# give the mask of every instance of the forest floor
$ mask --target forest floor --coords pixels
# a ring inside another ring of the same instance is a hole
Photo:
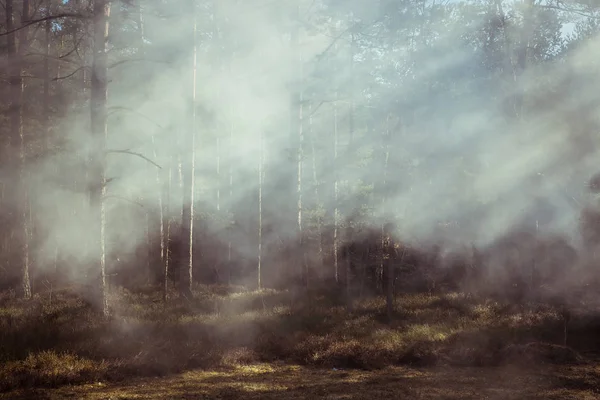
[[[541,304],[509,305],[490,300],[465,299],[461,294],[407,294],[397,297],[394,320],[390,323],[386,318],[383,298],[357,299],[351,313],[326,293],[294,294],[269,290],[249,292],[239,288],[198,286],[191,301],[174,296],[164,305],[159,291],[149,287],[133,291],[118,289],[111,294],[112,318],[100,319],[73,289],[67,288],[39,293],[30,301],[19,300],[11,291],[0,294],[0,394],[6,398],[88,398],[92,399],[181,398],[315,398],[350,399],[386,397],[425,399],[523,399],[573,399],[600,398],[600,307],[592,303],[573,310],[564,347],[564,323],[557,309]]]
[[[117,383],[98,382],[54,389],[29,389],[11,392],[0,398],[21,399],[145,399],[363,399],[455,399],[483,399],[508,400],[537,399],[541,400],[570,399],[590,400],[600,398],[600,366],[544,366],[534,369],[513,366],[495,367],[432,367],[419,368],[394,366],[372,371],[329,369],[293,365],[260,363],[212,370],[193,370],[167,377],[139,378]]]

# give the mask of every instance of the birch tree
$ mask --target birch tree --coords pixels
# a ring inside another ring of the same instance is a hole
[[[186,128],[183,133],[183,138],[181,150],[182,158],[183,204],[183,208],[180,235],[182,247],[180,257],[180,291],[184,296],[188,296],[192,294],[193,277],[193,240],[194,218],[194,195],[196,130],[197,126],[196,103],[197,39],[196,13],[194,0],[188,0],[187,7],[191,17],[191,39],[192,39],[189,77],[191,85],[188,94],[189,98],[188,103],[189,121]]]
[[[106,252],[105,229],[106,219],[104,201],[106,190],[105,161],[107,133],[108,129],[107,120],[107,95],[108,83],[107,74],[108,70],[107,61],[107,42],[109,30],[109,21],[111,2],[106,0],[93,0],[93,49],[91,75],[91,98],[90,102],[91,122],[91,142],[89,160],[89,176],[90,210],[94,215],[93,250],[98,252],[100,280],[99,285],[99,303],[104,316],[108,316],[109,312],[106,287]]]
[[[19,158],[17,164],[12,159],[8,160],[9,165],[16,165],[19,171],[14,193],[18,196],[17,212],[18,218],[16,219],[21,225],[20,233],[17,237],[21,246],[20,250],[21,286],[23,297],[27,299],[32,297],[30,277],[30,259],[29,255],[30,223],[28,216],[29,206],[29,192],[25,173],[26,151],[25,135],[23,123],[24,91],[25,87],[23,78],[24,72],[24,53],[28,46],[28,20],[31,12],[29,0],[23,0],[19,30],[15,28],[14,20],[15,16],[14,1],[8,0],[5,5],[6,13],[7,41],[7,51],[9,70],[10,97],[11,101],[9,109],[9,139],[8,146],[12,147],[19,142]]]

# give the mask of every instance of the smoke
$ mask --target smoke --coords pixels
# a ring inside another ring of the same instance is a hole
[[[265,177],[264,200],[265,245],[295,234],[297,164],[294,159],[299,132],[290,132],[290,96],[294,88],[303,88],[304,180],[304,205],[314,205],[313,156],[321,204],[330,211],[334,203],[333,135],[337,128],[340,207],[345,218],[367,203],[371,209],[359,212],[362,223],[376,226],[383,218],[396,220],[397,236],[412,241],[440,239],[457,246],[469,243],[485,247],[526,221],[543,221],[543,231],[562,235],[574,243],[578,241],[578,218],[584,203],[585,182],[596,172],[594,139],[600,116],[596,99],[598,37],[591,37],[559,59],[531,62],[521,72],[516,64],[519,42],[510,54],[502,50],[502,38],[491,39],[488,47],[482,39],[490,13],[461,13],[461,5],[435,6],[427,2],[423,16],[395,10],[393,2],[379,10],[341,9],[335,4],[313,6],[313,2],[296,0],[287,2],[219,2],[198,6],[196,113],[197,117],[196,180],[199,226],[224,235],[208,217],[213,210],[232,211],[238,230],[234,248],[248,258],[254,258],[260,137],[264,137]],[[156,179],[168,180],[167,170],[176,168],[168,200],[172,206],[181,202],[177,168],[181,135],[189,125],[192,67],[191,17],[173,7],[168,18],[161,18],[160,2],[149,2],[144,11],[144,57],[116,45],[132,36],[118,8],[113,10],[110,62],[108,149],[120,151],[107,153],[108,196],[106,200],[109,252],[130,255],[147,240],[146,214],[157,216],[159,186]],[[61,120],[53,141],[61,145],[59,152],[32,162],[28,168],[33,216],[41,239],[34,250],[38,265],[52,265],[57,248],[61,258],[78,265],[92,262],[98,256],[87,245],[96,238],[86,191],[85,157],[90,143],[87,105],[79,103]],[[299,48],[289,45],[294,7],[300,6]],[[387,132],[390,161],[384,166],[382,136]],[[450,237],[440,229],[440,223],[458,222]],[[385,205],[367,190],[372,187],[387,193]],[[554,38],[562,43],[542,43],[547,49],[562,45],[563,38]],[[119,59],[143,59],[119,64]],[[176,215],[179,207],[172,207],[168,215]]]

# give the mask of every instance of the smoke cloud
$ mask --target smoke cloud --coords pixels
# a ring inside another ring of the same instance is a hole
[[[196,193],[197,225],[224,239],[225,227],[234,223],[234,251],[248,259],[255,257],[259,157],[261,137],[264,141],[265,174],[264,193],[265,248],[295,233],[297,163],[293,160],[299,132],[290,132],[290,95],[301,89],[304,140],[303,183],[305,207],[315,207],[313,168],[315,164],[321,214],[328,215],[334,203],[334,129],[338,137],[338,184],[343,218],[357,212],[365,225],[377,225],[384,219],[395,221],[396,236],[408,241],[443,241],[451,247],[473,244],[485,247],[523,224],[538,224],[538,229],[565,237],[576,246],[580,244],[579,221],[581,209],[594,203],[585,189],[588,179],[597,172],[595,139],[600,111],[597,99],[599,37],[590,36],[552,60],[538,60],[547,49],[568,47],[564,37],[547,35],[545,49],[534,48],[524,71],[516,65],[520,43],[514,41],[512,53],[501,50],[502,37],[482,42],[482,35],[488,35],[490,12],[455,3],[440,5],[425,1],[422,15],[413,15],[393,2],[371,7],[294,0],[283,2],[261,1],[222,1],[197,6]],[[149,1],[143,12],[144,35],[141,50],[131,49],[132,17],[114,4],[111,29],[108,150],[122,151],[107,153],[108,196],[105,200],[108,218],[107,244],[114,257],[132,255],[147,239],[146,214],[157,215],[159,186],[156,178],[168,179],[167,170],[175,168],[169,199],[171,206],[182,200],[177,181],[181,134],[189,127],[193,45],[191,31],[192,18],[179,9]],[[59,149],[30,163],[28,169],[33,217],[41,238],[33,250],[39,268],[52,265],[57,247],[60,258],[75,266],[87,264],[97,257],[86,245],[93,239],[85,162],[90,141],[87,103],[75,101],[50,139]],[[552,15],[540,12],[538,27],[554,23]],[[290,45],[290,33],[298,22],[298,48]],[[385,205],[368,190],[372,188],[388,193]],[[509,33],[515,37],[522,30],[517,17]],[[457,225],[450,235],[440,227],[448,222]],[[314,219],[314,210],[305,210],[306,223]],[[293,21],[295,7],[300,7],[300,22]],[[63,81],[64,88],[77,86],[77,81]],[[386,145],[390,155],[388,165],[383,162]],[[229,174],[233,183],[230,197]]]

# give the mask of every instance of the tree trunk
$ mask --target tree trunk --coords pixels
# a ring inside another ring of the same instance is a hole
[[[193,0],[189,0],[188,5],[192,20],[192,40],[193,38],[190,76],[191,80],[190,96],[188,104],[190,116],[188,127],[183,134],[183,145],[181,150],[182,158],[183,204],[181,230],[180,228],[181,252],[179,259],[180,261],[180,293],[185,296],[190,296],[192,293],[193,277],[193,239],[194,217],[194,190],[195,168],[195,150],[196,120],[196,68],[197,57],[195,3]]]
[[[106,0],[95,0],[93,4],[93,52],[91,78],[91,139],[93,144],[90,151],[89,169],[90,173],[89,179],[90,205],[90,211],[95,214],[95,236],[91,243],[94,247],[92,254],[98,252],[100,277],[99,288],[99,303],[104,316],[108,316],[109,312],[107,299],[106,286],[105,218],[104,197],[106,193],[105,158],[107,134],[107,59],[106,44],[108,37],[108,32],[110,9],[111,2]]]
[[[165,173],[163,169],[157,169],[156,174],[156,207],[159,215],[152,214],[147,216],[148,220],[148,264],[149,270],[155,283],[160,280],[156,271],[157,265],[161,267],[163,273],[165,269],[166,257],[166,241],[165,222],[163,194],[164,188],[163,177]],[[140,59],[144,59],[146,55],[145,43],[144,18],[143,9],[141,0],[137,0],[135,4],[135,11],[136,21],[138,28],[137,48]],[[155,134],[151,135],[153,155],[154,159],[158,159],[157,147]],[[156,233],[159,232],[158,243],[156,241]]]
[[[338,108],[339,94],[337,86],[334,93],[333,110],[333,174],[333,187],[334,191],[333,218],[333,241],[332,245],[334,276],[334,278],[336,285],[340,285],[339,272],[339,182],[338,149],[339,145],[338,118]],[[334,47],[334,52],[337,53],[338,49],[337,41]]]
[[[338,155],[338,144],[339,140],[338,135],[338,107],[337,109],[338,93],[336,89],[335,98],[333,105],[334,132],[333,157],[334,194],[333,232],[333,257],[334,277],[336,284],[340,284],[339,275],[339,178]]]
[[[229,123],[228,146],[229,153],[228,158],[228,192],[227,205],[228,209],[227,230],[227,267],[226,271],[227,277],[227,283],[230,284],[231,280],[232,250],[232,232],[234,219],[233,212],[233,167],[233,156],[232,152],[234,140],[233,138],[234,126],[234,117],[233,102],[230,102],[229,111]]]
[[[44,63],[44,72],[43,95],[43,120],[44,132],[46,136],[46,142],[49,151],[50,120],[50,84],[51,80],[50,75],[50,64],[49,60],[50,56],[51,26],[51,20],[47,20],[44,24],[45,33],[44,38],[44,50],[45,54]],[[45,3],[46,15],[50,16],[50,0],[46,0]]]
[[[318,211],[321,205],[321,201],[319,193],[319,183],[317,173],[317,166],[316,157],[317,159],[315,144],[315,139],[313,129],[313,119],[312,100],[310,101],[308,111],[309,115],[308,126],[309,131],[308,134],[310,139],[312,160],[312,174],[314,189],[314,193],[315,207]],[[323,223],[321,215],[317,215],[317,234],[318,256],[318,263],[317,267],[321,274],[324,263],[323,238],[322,227]],[[312,97],[314,98],[314,93]]]
[[[296,237],[298,241],[299,250],[294,257],[298,267],[295,273],[300,277],[304,277],[304,282],[308,283],[308,274],[304,247],[302,182],[303,164],[303,95],[301,87],[303,78],[302,57],[300,53],[299,42],[299,6],[295,5],[292,13],[290,37],[291,51],[291,69],[293,72],[292,81],[290,111],[290,129],[292,149],[295,151],[296,187]]]
[[[298,228],[300,251],[300,261],[302,268],[302,273],[304,276],[304,283],[308,289],[309,284],[309,266],[307,261],[306,246],[306,236],[304,231],[303,208],[303,176],[304,154],[304,134],[303,109],[304,93],[300,91],[298,110],[298,135],[297,158],[297,204]],[[301,56],[299,62],[302,62]]]
[[[263,164],[264,150],[264,137],[263,139],[264,134],[261,129],[260,133],[259,144],[259,165],[258,172],[259,176],[258,201],[258,219],[259,217],[258,226],[258,245],[257,268],[257,284],[258,290],[262,290],[262,278],[261,274],[262,264],[262,246],[263,216],[263,176],[264,168]]]
[[[217,124],[216,135],[216,177],[217,181],[215,193],[216,207],[217,212],[220,214],[221,208],[222,176],[221,177],[222,170],[222,146],[220,124]],[[218,0],[214,0],[212,4],[213,36],[213,46],[218,47],[221,43],[221,32],[219,23]],[[223,64],[220,53],[215,51],[215,62],[216,66],[215,70],[215,74],[220,75],[222,71]],[[215,96],[218,102],[221,87],[218,87],[216,91]]]
[[[50,59],[51,27],[52,20],[47,20],[44,24],[44,70],[43,93],[43,129],[45,136],[45,149],[48,154],[50,154],[52,150],[52,142],[50,136],[51,131],[50,116],[50,88],[51,82]],[[53,281],[57,280],[56,268],[58,261],[58,244],[54,244],[54,268]],[[44,0],[45,16],[50,16],[51,0]],[[54,166],[54,173],[58,173],[58,169]]]
[[[30,238],[31,228],[29,191],[26,173],[26,145],[23,121],[24,92],[25,86],[22,76],[24,75],[24,68],[23,59],[27,48],[29,44],[29,40],[28,36],[29,32],[29,28],[22,28],[19,32],[19,41],[17,61],[19,66],[18,88],[16,126],[18,133],[20,145],[19,160],[20,158],[20,184],[22,197],[19,202],[23,208],[21,213],[23,226],[22,261],[22,283],[24,298],[28,299],[32,297],[32,293],[30,277]],[[29,0],[23,0],[21,20],[21,27],[25,26],[29,21],[31,13],[31,9]]]
[[[32,297],[30,277],[30,265],[29,250],[30,228],[28,216],[29,195],[25,173],[26,149],[23,121],[24,92],[23,69],[23,56],[28,44],[28,28],[23,28],[18,31],[19,42],[17,47],[16,34],[12,32],[14,28],[14,5],[12,0],[7,0],[6,5],[7,30],[12,33],[7,34],[7,53],[9,58],[11,98],[9,113],[10,139],[9,147],[19,142],[19,161],[18,165],[19,179],[16,184],[17,208],[22,230],[21,234],[17,235],[21,249],[20,253],[21,259],[19,263],[21,267],[21,287],[23,297],[27,299]],[[23,0],[20,26],[27,25],[30,13],[30,5],[29,0]]]
[[[174,171],[173,166],[170,166],[167,172],[167,181],[164,185],[164,195],[163,197],[165,201],[163,205],[163,225],[165,228],[165,233],[164,242],[165,246],[164,253],[164,257],[163,286],[163,302],[166,303],[168,299],[169,277],[169,271],[172,260],[172,248],[171,244],[172,234],[172,199],[170,194],[172,187],[172,178]]]
[[[390,247],[390,232],[388,232],[386,220],[387,216],[387,200],[388,184],[387,180],[389,157],[389,145],[391,132],[389,127],[390,121],[389,114],[386,123],[386,128],[382,135],[383,177],[381,196],[381,213],[383,217],[381,225],[381,263],[380,268],[385,271],[386,279],[386,307],[388,320],[391,321],[393,316],[394,302],[393,290],[394,278],[394,273],[390,256],[391,251]]]
[[[348,117],[349,121],[349,134],[348,153],[352,156],[354,153],[354,133],[355,128],[354,123],[354,111],[355,106],[354,101],[354,65],[355,43],[355,37],[354,33],[351,33],[350,52],[350,81],[349,86],[350,96],[349,113]],[[345,267],[345,286],[346,306],[350,312],[353,308],[353,301],[351,293],[351,271],[352,255],[348,249],[344,265]],[[348,245],[353,242],[353,224],[351,220],[347,220],[346,239]],[[349,245],[345,247],[349,249]]]

